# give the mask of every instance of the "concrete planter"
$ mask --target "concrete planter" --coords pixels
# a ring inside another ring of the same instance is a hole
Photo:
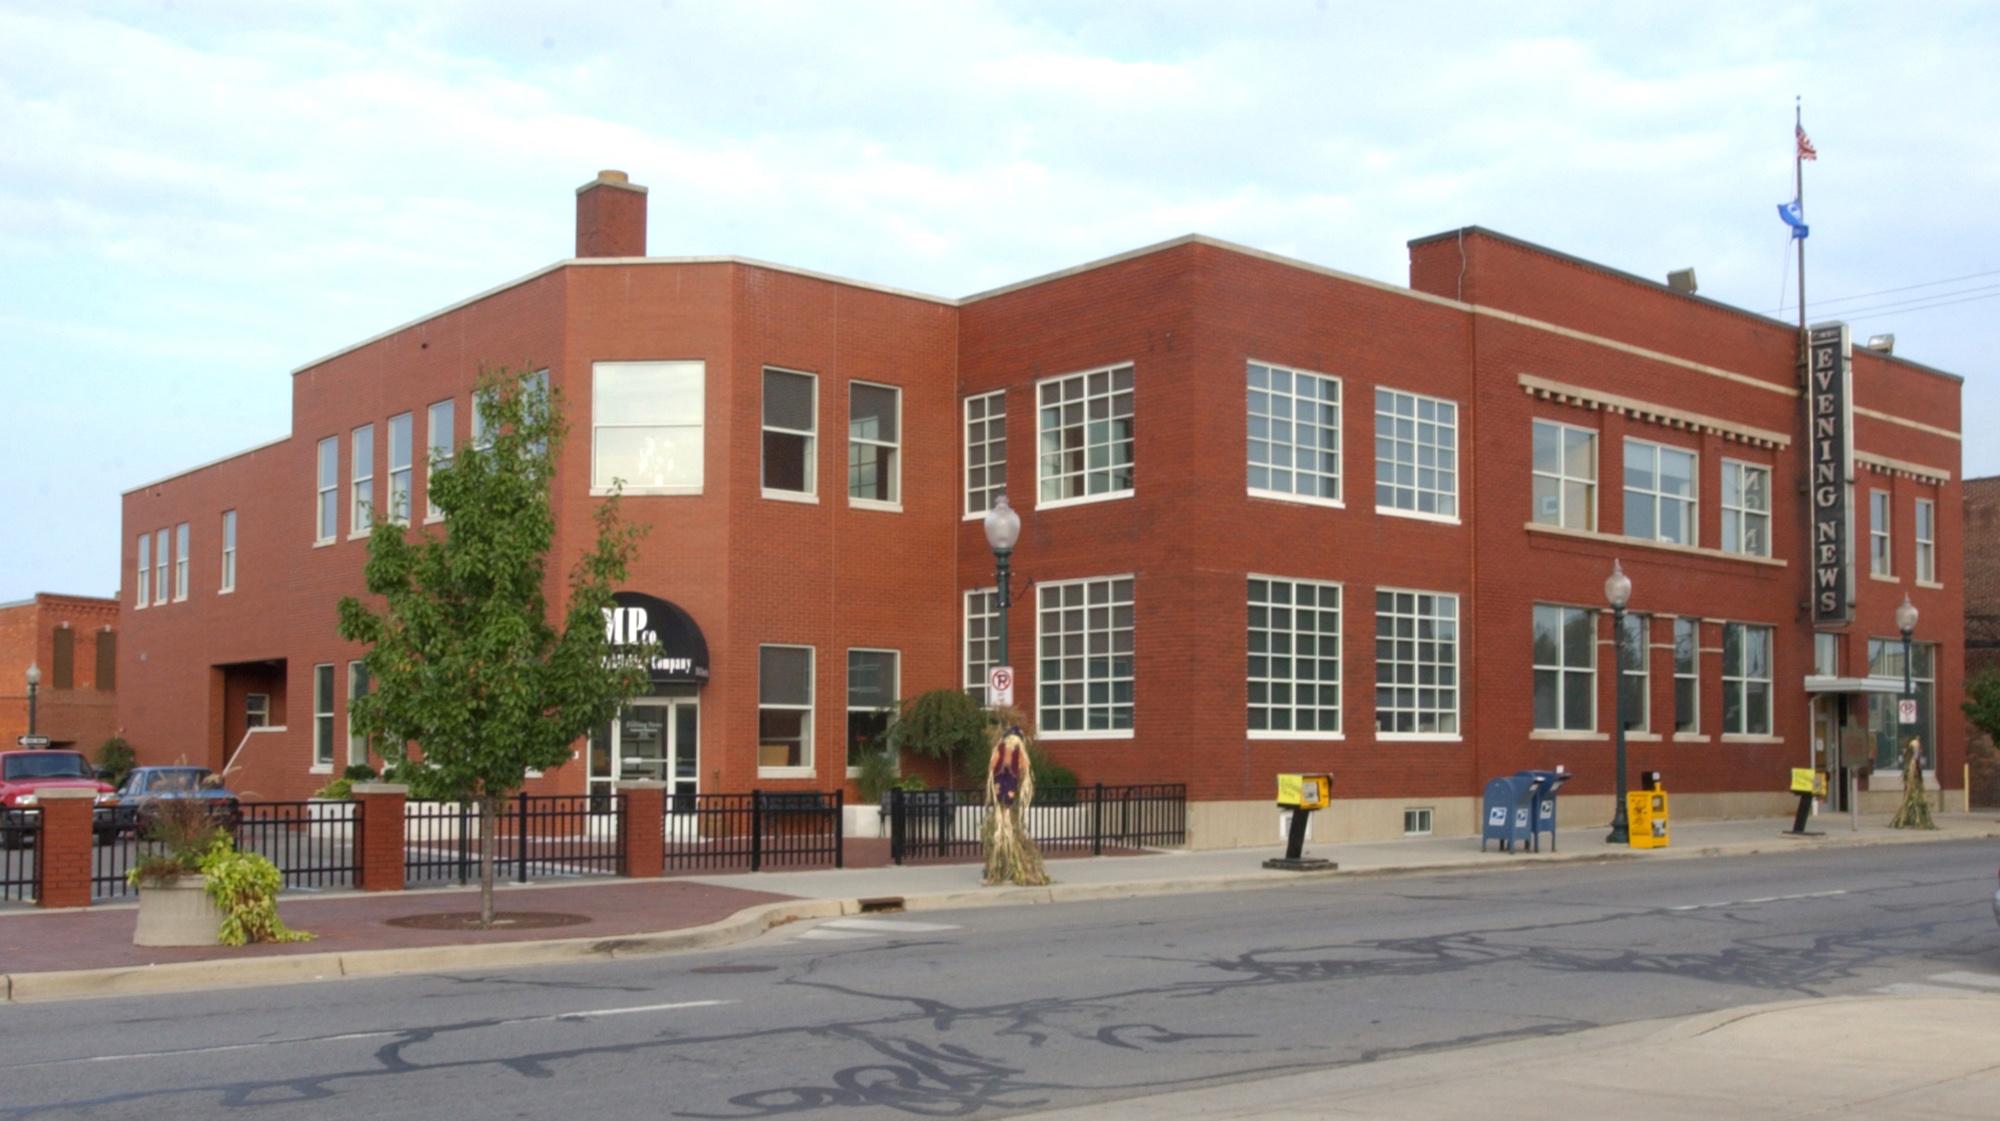
[[[223,913],[206,891],[206,877],[199,875],[183,875],[171,882],[141,884],[139,891],[138,919],[132,943],[142,946],[203,946],[220,944],[219,934]]]

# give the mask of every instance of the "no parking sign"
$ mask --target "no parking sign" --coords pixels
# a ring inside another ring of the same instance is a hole
[[[989,671],[988,688],[989,705],[993,707],[1012,706],[1014,702],[1014,674],[1011,666],[995,666]]]

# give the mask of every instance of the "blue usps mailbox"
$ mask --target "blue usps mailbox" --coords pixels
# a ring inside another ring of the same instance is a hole
[[[1540,833],[1547,832],[1550,836],[1551,852],[1556,851],[1557,807],[1557,791],[1573,776],[1564,771],[1523,770],[1516,773],[1514,779],[1530,783],[1529,800],[1532,812],[1526,838],[1531,848],[1538,851]]]
[[[1503,851],[1512,852],[1516,843],[1529,841],[1533,838],[1532,808],[1530,801],[1534,788],[1533,782],[1516,775],[1491,779],[1485,786],[1482,813],[1482,852],[1490,840],[1500,842]]]

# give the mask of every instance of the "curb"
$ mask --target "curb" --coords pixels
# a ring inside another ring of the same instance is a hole
[[[630,935],[332,952],[0,975],[0,1003],[25,1003],[316,982],[481,967],[507,967],[601,961],[707,949],[744,942],[787,923],[864,913],[860,898],[791,900],[755,905],[714,923],[683,929]],[[1653,858],[1694,859],[1945,841],[2000,839],[2000,827],[1976,831],[1798,838],[1777,834],[1769,841],[1738,842],[1689,849],[1550,852],[1494,864],[1460,861],[1297,872],[1253,871],[1237,874],[1095,884],[1056,884],[1034,888],[973,888],[901,897],[901,911],[928,911],[1081,902],[1267,888],[1326,880],[1520,869],[1548,863],[1609,863]]]

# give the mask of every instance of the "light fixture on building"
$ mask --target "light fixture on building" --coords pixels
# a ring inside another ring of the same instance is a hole
[[[984,531],[996,561],[997,665],[1010,665],[1008,647],[1008,610],[1011,605],[1010,575],[1010,558],[1019,538],[1021,526],[1020,517],[1011,507],[1003,492],[997,497],[984,518]]]
[[[1619,562],[1615,558],[1613,571],[1605,581],[1603,593],[1613,612],[1613,626],[1616,766],[1614,816],[1605,842],[1613,844],[1629,844],[1626,722],[1624,688],[1624,656],[1623,620],[1632,589],[1632,582],[1623,572]]]
[[[1870,336],[1864,348],[1886,354],[1893,354],[1896,336],[1892,333],[1883,334]]]

